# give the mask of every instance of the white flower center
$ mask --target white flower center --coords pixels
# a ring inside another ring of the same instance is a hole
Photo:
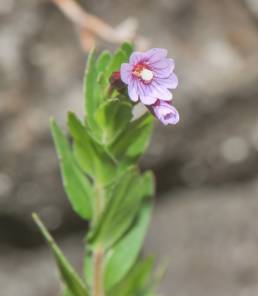
[[[153,79],[153,75],[154,76],[152,71],[148,69],[143,69],[140,73],[140,75],[141,79],[145,81],[149,81]]]

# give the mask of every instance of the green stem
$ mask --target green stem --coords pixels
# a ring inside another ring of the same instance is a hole
[[[104,290],[103,273],[104,261],[105,251],[103,247],[101,246],[97,246],[93,253],[93,279],[92,296],[105,296]],[[105,204],[103,188],[97,184],[96,184],[95,188],[96,188],[95,210],[94,217],[94,224],[97,222],[105,206]]]
[[[94,218],[93,224],[95,224],[100,216],[105,206],[104,194],[103,189],[100,185],[96,184],[95,186],[95,190],[96,194],[95,199]]]

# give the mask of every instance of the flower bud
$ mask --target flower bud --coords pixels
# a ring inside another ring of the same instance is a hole
[[[174,107],[169,103],[168,102],[163,100],[157,99],[157,100],[154,104],[149,106],[149,109],[153,115],[165,125],[172,124],[174,125],[178,123],[179,121],[179,114],[175,107]]]

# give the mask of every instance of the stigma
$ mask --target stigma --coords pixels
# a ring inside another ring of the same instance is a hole
[[[140,77],[143,81],[148,82],[152,80],[154,75],[153,76],[153,72],[151,70],[144,68],[140,73]]]

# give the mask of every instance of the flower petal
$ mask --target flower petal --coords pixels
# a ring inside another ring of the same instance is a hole
[[[157,99],[156,97],[146,96],[142,96],[144,97],[140,97],[141,102],[145,105],[150,105],[154,104],[157,100]]]
[[[167,55],[167,50],[162,48],[154,48],[152,49],[151,49],[144,53],[144,57],[147,59],[150,64],[153,63],[160,61],[160,60],[165,58]]]
[[[152,63],[151,68],[154,72],[154,75],[155,77],[164,78],[169,76],[173,71],[175,67],[175,63],[173,59],[165,59],[161,61],[153,64]]]
[[[128,94],[130,98],[132,101],[137,102],[138,100],[138,94],[137,81],[135,79],[131,79],[129,84],[128,87]]]
[[[161,93],[160,91],[162,99],[166,101],[168,101],[172,100],[173,96],[171,92],[167,89],[162,89]]]
[[[178,79],[176,75],[174,74],[176,73],[171,73],[169,77],[163,78],[155,78],[155,79],[158,83],[158,84],[162,85],[162,86],[170,89],[174,89],[177,88],[178,84]]]
[[[125,84],[128,84],[131,76],[132,74],[132,68],[133,68],[130,64],[126,63],[122,63],[120,71],[121,79]]]
[[[139,97],[141,101],[144,105],[150,105],[154,104],[157,100],[157,96],[156,98],[153,94],[154,87],[150,84],[145,84],[141,81],[139,80],[137,81],[138,85],[138,89]]]
[[[152,95],[158,98],[162,98],[162,100],[168,101],[172,100],[172,93],[165,87],[164,87],[156,82],[157,81],[153,81],[152,86],[153,86],[153,90]]]
[[[168,89],[174,89],[178,86],[178,81],[177,77],[173,72],[175,67],[175,63],[173,59],[167,58],[167,50],[160,48],[153,48],[146,52],[133,52],[129,59],[129,63],[125,63],[121,65],[120,73],[121,79],[124,83],[128,85],[128,94],[131,100],[135,102],[140,99],[144,105],[152,105],[157,102],[158,98],[162,98],[162,102],[169,101],[172,99],[172,94]],[[149,70],[153,71],[153,78],[147,82],[137,78],[133,73],[134,69],[137,64],[144,68],[144,63]]]
[[[137,84],[138,92],[141,102],[146,105],[150,105],[154,103],[157,99],[153,97],[152,92],[149,86],[149,85],[144,84],[142,81],[138,80],[137,79]]]
[[[156,69],[156,70],[160,69],[164,69],[168,68],[172,71],[174,70],[175,66],[175,61],[173,59],[167,58],[163,58],[165,59],[162,59],[154,63],[151,63],[152,68]]]
[[[140,52],[135,52],[133,53],[132,53],[131,57],[130,55],[129,63],[133,66],[138,63],[142,61],[144,58],[144,53]]]

